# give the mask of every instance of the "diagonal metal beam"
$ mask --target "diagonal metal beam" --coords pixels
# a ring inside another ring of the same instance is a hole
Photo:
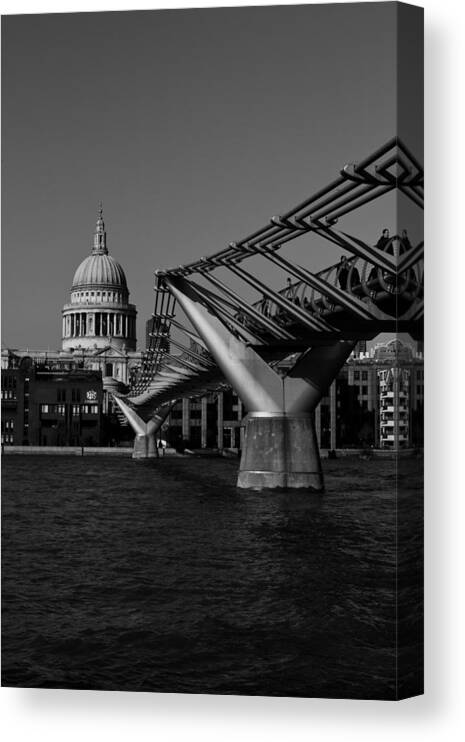
[[[409,250],[401,256],[399,261],[398,272],[402,273],[412,266],[417,263],[423,258],[424,250],[424,243],[422,240],[416,247]]]
[[[367,245],[364,241],[345,232],[336,232],[339,236],[344,235],[341,239],[342,241],[341,245],[345,246],[346,249],[382,269],[385,270],[393,275],[397,275],[397,260],[394,256],[382,251],[378,248]]]
[[[189,285],[195,287],[196,295],[202,297],[203,302],[210,310],[214,312],[220,321],[227,325],[232,326],[240,337],[246,342],[254,344],[259,343],[264,343],[264,338],[245,327],[238,321],[236,317],[230,314],[225,308],[221,300],[212,293],[196,283],[189,281]]]
[[[265,254],[266,258],[277,265],[329,298],[335,303],[364,319],[374,319],[379,317],[379,313],[374,313],[370,307],[355,296],[345,291],[330,284],[316,275],[312,274],[302,267],[296,265],[279,255],[273,254]]]
[[[330,330],[334,331],[334,328],[322,319],[313,316],[276,292],[271,289],[265,284],[242,268],[236,265],[228,265],[227,268],[237,275],[250,285],[271,299],[300,323],[314,331]]]
[[[171,343],[180,350],[184,352],[189,356],[191,356],[197,360],[206,367],[210,367],[215,365],[213,359],[204,356],[189,348],[183,344],[171,337],[170,340]],[[205,347],[205,350],[207,350],[203,340],[202,342],[202,347]]]
[[[220,280],[208,274],[205,274],[205,278],[218,288],[237,300],[242,311],[258,321],[276,337],[283,339],[294,339],[293,335],[280,326],[275,322],[264,315],[242,300],[240,296]]]

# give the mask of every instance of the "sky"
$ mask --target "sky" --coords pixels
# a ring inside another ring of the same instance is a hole
[[[243,238],[334,179],[345,163],[360,160],[396,133],[397,110],[396,101],[396,3],[385,3],[7,16],[2,19],[3,86],[2,295],[2,347],[57,348],[61,342],[61,308],[68,299],[73,275],[80,262],[90,253],[98,203],[102,199],[109,251],[124,267],[132,301],[138,308],[138,338],[143,345],[145,321],[153,310],[153,271],[190,262]],[[368,241],[376,242],[382,227],[394,228],[395,203],[372,206],[363,223],[347,223]],[[336,250],[306,241],[297,246],[295,256],[313,271],[337,261]]]

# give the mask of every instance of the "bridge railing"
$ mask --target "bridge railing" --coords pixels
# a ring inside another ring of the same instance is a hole
[[[346,260],[344,264],[338,262],[315,274],[319,278],[331,286],[339,288],[351,295],[365,301],[383,299],[393,294],[401,294],[407,299],[413,300],[421,294],[423,282],[423,260],[398,276],[389,273],[364,259],[354,256]],[[288,285],[276,293],[289,300],[313,314],[326,314],[345,308],[328,298],[324,292],[310,286],[304,280],[292,282],[289,278]],[[269,318],[279,321],[285,321],[286,312],[270,298],[264,297],[251,305]]]

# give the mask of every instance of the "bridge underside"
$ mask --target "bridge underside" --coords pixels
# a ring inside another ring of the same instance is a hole
[[[405,223],[391,237],[385,229],[375,246],[336,227],[341,218],[392,191],[415,208],[423,208],[423,173],[420,165],[399,139],[393,139],[359,164],[345,166],[338,179],[283,216],[275,217],[261,230],[214,255],[171,270],[157,272],[151,346],[129,394],[121,401],[136,432],[137,456],[153,455],[153,444],[149,439],[176,400],[201,396],[229,384],[239,396],[247,412],[243,420],[244,440],[237,487],[258,489],[277,488],[323,490],[323,480],[314,423],[314,410],[359,340],[368,340],[383,332],[392,333],[407,332],[416,340],[423,337],[423,241],[411,245]],[[344,253],[339,263],[316,273],[285,255],[282,248],[289,242],[306,234],[337,246]],[[243,266],[252,256],[280,271],[285,288],[275,289],[261,277],[266,274]]]

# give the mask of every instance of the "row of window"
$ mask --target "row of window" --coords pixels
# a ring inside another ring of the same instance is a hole
[[[73,404],[71,409],[73,417],[81,414],[98,414],[99,410],[99,406],[96,404],[85,404],[81,405],[77,404]],[[60,416],[65,416],[66,406],[63,404],[41,404],[40,409],[42,414],[54,414]]]
[[[1,400],[17,400],[17,394],[15,389],[1,389]],[[81,389],[71,389],[71,402],[81,402]],[[57,388],[57,402],[65,402],[67,397],[66,390],[65,388]],[[26,395],[27,393],[25,389]]]
[[[71,298],[72,302],[93,299],[112,302],[122,302],[122,296],[120,292],[108,291],[98,292],[90,291],[81,292],[73,292]]]
[[[364,380],[368,380],[368,371],[363,371],[361,372],[357,370],[354,370],[354,380],[358,380],[360,379]],[[423,380],[424,376],[424,371],[422,370],[417,370],[416,372],[416,376],[417,380]]]
[[[1,438],[2,444],[13,444],[14,441],[13,434],[2,434]]]
[[[1,385],[2,389],[15,389],[17,385],[17,381],[16,376],[12,376],[6,375],[2,373],[1,381]]]
[[[1,399],[4,400],[11,400],[11,399],[15,400],[17,399],[16,390],[12,389],[2,389],[1,392]]]

